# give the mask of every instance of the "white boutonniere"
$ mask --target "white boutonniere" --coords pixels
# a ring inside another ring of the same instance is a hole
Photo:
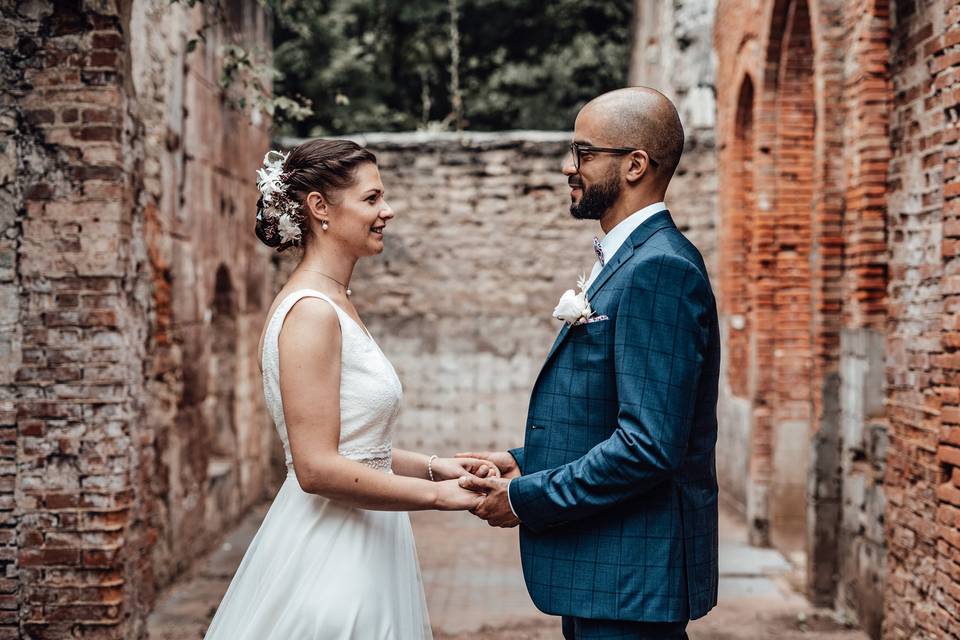
[[[586,282],[584,275],[580,275],[577,286],[580,291],[578,294],[573,290],[568,290],[562,295],[560,300],[553,313],[553,317],[561,320],[571,325],[576,325],[586,323],[594,313],[587,299],[585,286]]]

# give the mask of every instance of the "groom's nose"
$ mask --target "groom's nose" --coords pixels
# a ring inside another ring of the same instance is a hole
[[[574,165],[573,158],[571,153],[567,153],[567,154],[564,158],[562,168],[562,172],[565,176],[569,177],[577,174],[578,172]]]

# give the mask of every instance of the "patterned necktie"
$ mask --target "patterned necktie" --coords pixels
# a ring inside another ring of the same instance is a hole
[[[603,267],[605,263],[604,252],[601,244],[597,237],[593,237],[593,244],[594,250],[601,267]]]

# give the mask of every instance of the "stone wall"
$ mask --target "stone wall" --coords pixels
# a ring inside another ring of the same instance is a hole
[[[230,3],[226,20],[209,31],[210,44],[184,58],[186,40],[205,22],[201,12],[165,2],[7,2],[0,11],[0,126],[4,133],[0,158],[0,535],[0,638],[136,638],[157,587],[214,538],[209,537],[263,494],[268,457],[255,357],[209,337],[227,334],[248,347],[256,338],[268,298],[269,257],[249,239],[250,177],[266,145],[266,132],[227,110],[218,96],[216,45],[227,31],[245,43],[267,43],[263,14],[249,3]]]
[[[561,170],[571,132],[508,132],[487,134],[368,134],[355,137],[376,153],[388,200],[398,215],[388,228],[385,253],[359,264],[352,283],[355,304],[400,375],[405,391],[398,446],[442,454],[474,449],[503,449],[521,444],[529,393],[560,325],[551,315],[557,300],[595,262],[591,238],[600,231],[597,223],[574,220],[569,214],[569,190]],[[702,209],[711,181],[696,182],[690,173],[677,179],[667,194],[667,203],[681,228],[706,228],[715,211]]]
[[[157,497],[150,511],[157,529],[154,564],[159,584],[187,566],[194,554],[217,539],[221,531],[276,483],[268,459],[280,449],[264,409],[256,349],[265,314],[273,297],[273,261],[252,232],[251,216],[256,196],[252,179],[269,141],[266,121],[253,126],[247,114],[224,105],[218,85],[221,45],[238,38],[246,47],[264,49],[270,43],[265,14],[251,2],[227,4],[226,24],[206,35],[206,45],[186,55],[184,44],[202,24],[203,15],[173,11],[166,2],[133,3],[129,29],[140,36],[130,42],[130,60],[144,155],[142,185],[138,203],[143,215],[142,239],[148,260],[151,328],[146,362],[145,419],[157,450],[150,486]]]
[[[708,267],[715,272],[718,215],[717,191],[715,54],[713,48],[714,0],[679,0],[672,2],[657,0],[637,0],[633,55],[626,84],[651,86],[663,92],[675,103],[685,130],[686,141],[683,158],[671,187],[673,196],[683,193],[684,214],[682,230],[708,259]]]

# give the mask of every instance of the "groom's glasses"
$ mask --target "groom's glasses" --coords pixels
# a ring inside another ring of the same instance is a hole
[[[635,148],[626,148],[622,147],[616,148],[599,147],[590,145],[585,145],[574,142],[570,144],[570,152],[574,160],[575,169],[579,172],[581,161],[581,154],[600,153],[606,153],[620,155],[624,155],[641,149]],[[647,154],[648,159],[651,165],[655,168],[659,167],[659,163]]]

